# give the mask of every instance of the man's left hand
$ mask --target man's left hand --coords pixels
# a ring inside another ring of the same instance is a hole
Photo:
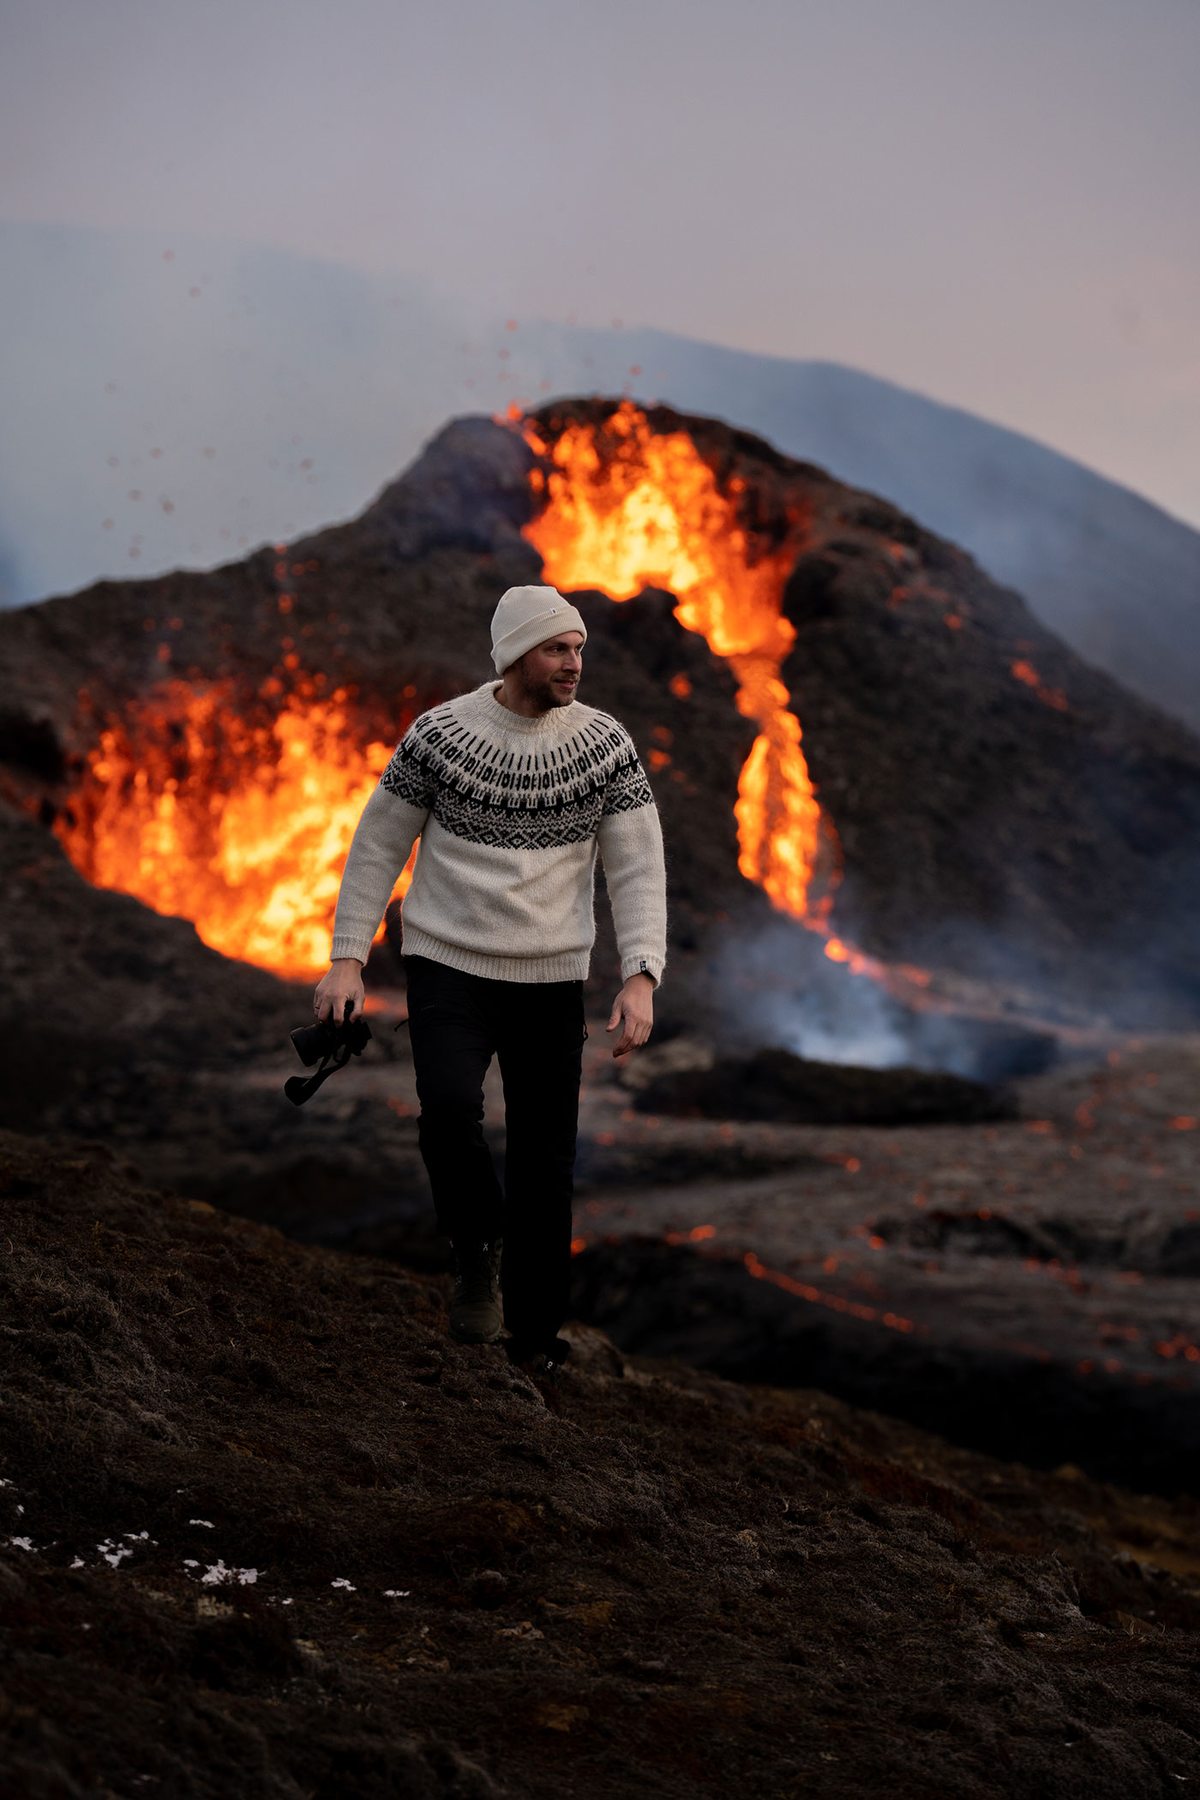
[[[612,1033],[623,1020],[624,1030],[612,1053],[615,1058],[645,1044],[652,1030],[654,980],[651,976],[639,972],[628,978],[615,999],[606,1029]]]

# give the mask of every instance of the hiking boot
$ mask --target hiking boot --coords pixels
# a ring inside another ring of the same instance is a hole
[[[499,1296],[499,1276],[501,1256],[501,1239],[453,1245],[455,1283],[450,1309],[450,1332],[458,1341],[474,1343],[493,1342],[500,1334],[502,1317]]]

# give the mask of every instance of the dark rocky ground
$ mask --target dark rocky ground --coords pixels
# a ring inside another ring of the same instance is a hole
[[[530,1378],[493,1346],[468,1350],[444,1337],[445,1278],[309,1245],[146,1185],[103,1144],[41,1144],[7,1131],[0,1138],[4,1218],[2,1623],[5,1671],[0,1779],[21,1796],[435,1796],[822,1795],[1159,1797],[1200,1783],[1200,1577],[1196,1501],[1155,1499],[1092,1480],[1067,1463],[1047,1472],[995,1460],[817,1392],[732,1384],[679,1363],[626,1354],[599,1330],[572,1324],[573,1355],[554,1378]]]
[[[584,1313],[630,1349],[685,1356],[729,1377],[819,1386],[858,1403],[894,1412],[980,1448],[1050,1465],[1066,1455],[1107,1479],[1200,1495],[1200,1166],[1200,1038],[1128,1039],[1005,1085],[1014,1115],[989,1122],[788,1125],[676,1120],[630,1112],[628,1090],[596,1084],[591,1131],[622,1136],[630,1149],[642,1137],[702,1145],[716,1135],[778,1165],[737,1179],[714,1172],[673,1188],[641,1182],[584,1200],[578,1277]],[[681,1059],[678,1041],[626,1070],[635,1102],[654,1090],[653,1057]]]

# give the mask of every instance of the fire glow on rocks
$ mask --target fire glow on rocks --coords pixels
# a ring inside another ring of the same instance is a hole
[[[790,537],[777,547],[757,543],[738,518],[738,499],[746,483],[734,475],[725,494],[686,432],[655,433],[644,413],[625,399],[600,428],[572,423],[550,442],[531,419],[521,423],[526,441],[551,468],[530,472],[535,493],[544,498],[543,509],[524,533],[543,558],[545,580],[563,589],[597,587],[620,603],[654,585],[677,596],[676,616],[683,626],[704,636],[713,652],[728,661],[738,681],[737,708],[761,727],[741,772],[736,809],[740,872],[763,887],[776,907],[825,932],[841,860],[834,828],[819,806],[802,747],[802,730],[779,672],[796,634],[782,610],[782,592],[802,540],[803,516],[792,516]],[[814,878],[823,834],[834,853],[825,891],[816,898]],[[833,960],[868,962],[833,938],[825,948]]]
[[[227,955],[302,979],[327,964],[331,923],[347,849],[359,815],[395,747],[391,741],[360,742],[361,725],[345,688],[320,697],[311,681],[300,675],[283,695],[274,676],[256,717],[246,716],[228,681],[201,685],[170,679],[146,702],[100,730],[70,804],[54,826],[74,865],[94,884],[132,894],[160,912],[190,918],[203,942]],[[412,857],[395,891],[403,894],[411,877]]]

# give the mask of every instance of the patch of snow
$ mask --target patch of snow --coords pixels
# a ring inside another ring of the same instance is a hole
[[[210,1585],[225,1582],[253,1583],[257,1581],[258,1569],[241,1569],[227,1567],[221,1558],[217,1563],[211,1566],[201,1578],[202,1584]]]

